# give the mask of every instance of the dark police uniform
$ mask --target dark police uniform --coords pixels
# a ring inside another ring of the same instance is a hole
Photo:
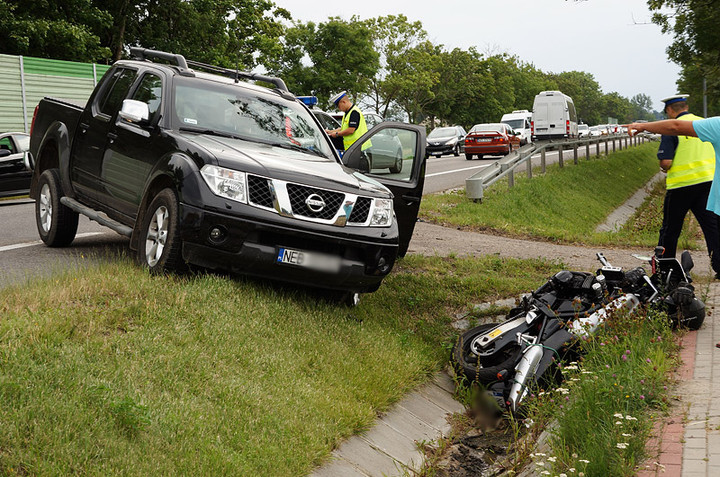
[[[683,136],[677,137],[663,135],[657,155],[659,160],[673,160],[672,166],[668,170],[666,182],[667,191],[664,199],[663,224],[660,231],[658,244],[665,248],[664,257],[672,257],[676,255],[677,244],[687,212],[692,211],[702,229],[715,274],[720,277],[720,234],[718,224],[718,216],[713,212],[706,209],[714,172],[715,160],[714,149],[696,138]],[[695,120],[700,118],[687,112],[682,112],[675,118],[681,120]],[[685,98],[670,97],[666,105]]]

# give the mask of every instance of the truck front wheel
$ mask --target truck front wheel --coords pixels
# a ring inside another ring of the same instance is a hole
[[[175,193],[172,189],[164,189],[153,199],[143,219],[141,233],[141,238],[138,250],[140,261],[153,273],[180,272],[186,268],[181,255],[181,241],[178,228],[179,216],[179,202]]]
[[[61,247],[69,245],[74,239],[77,232],[79,215],[75,212],[61,203],[62,189],[58,169],[48,169],[42,173],[38,181],[39,195],[35,203],[36,226],[41,239],[47,245],[51,247]]]

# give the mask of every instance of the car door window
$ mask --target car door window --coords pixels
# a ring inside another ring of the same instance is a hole
[[[417,140],[417,132],[391,127],[380,131],[364,142],[371,144],[367,147],[362,149],[366,157],[370,175],[407,182],[411,181],[413,160],[416,154]]]
[[[127,69],[119,68],[113,75],[110,80],[110,84],[104,95],[99,99],[99,111],[107,116],[111,116],[119,109],[123,99],[124,100],[133,81],[137,72]]]
[[[11,154],[16,154],[17,150],[10,136],[7,136],[0,139],[0,150],[9,150]]]
[[[162,81],[160,77],[151,73],[147,73],[143,77],[137,89],[132,96],[132,99],[146,103],[148,105],[150,116],[150,122],[152,122],[156,113],[159,109],[161,103],[162,93]]]

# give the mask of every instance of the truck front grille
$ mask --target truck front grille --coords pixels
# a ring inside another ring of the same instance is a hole
[[[343,204],[344,194],[336,192],[308,187],[296,184],[288,183],[287,188],[293,214],[313,218],[328,220],[334,218],[339,208]]]

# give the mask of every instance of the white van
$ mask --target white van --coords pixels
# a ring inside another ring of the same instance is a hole
[[[532,112],[525,110],[515,110],[515,111],[503,115],[500,122],[507,124],[517,133],[519,133],[520,142],[521,146],[531,142],[531,130]]]
[[[576,112],[572,98],[559,91],[544,91],[535,96],[532,117],[532,140],[538,140],[558,138],[575,138],[578,134],[578,124]]]

